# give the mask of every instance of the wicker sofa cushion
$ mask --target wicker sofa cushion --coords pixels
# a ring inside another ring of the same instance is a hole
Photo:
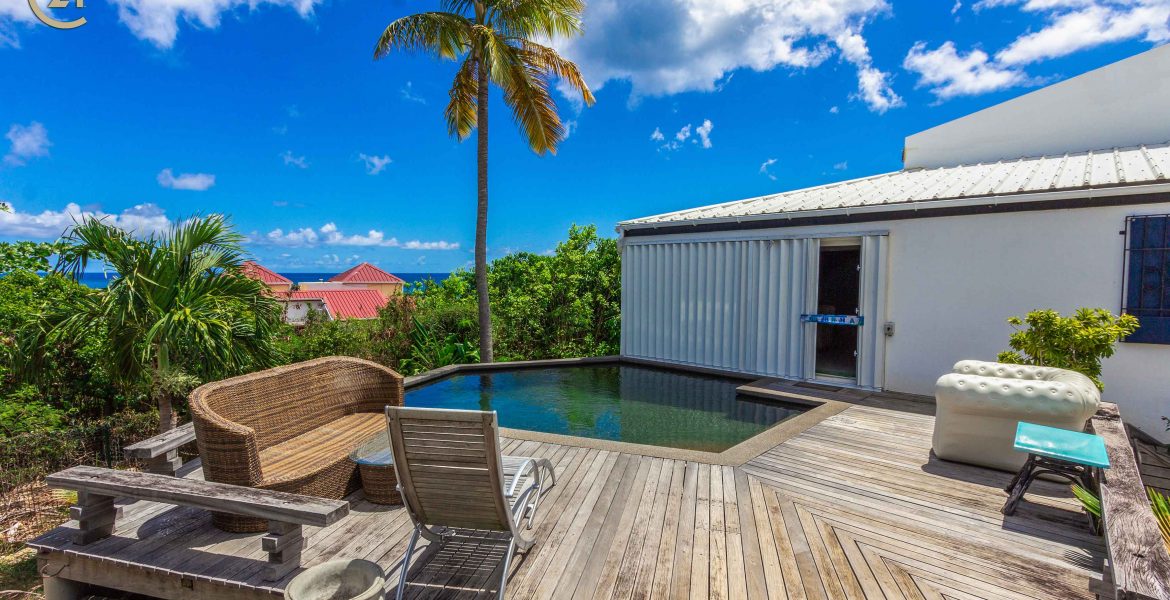
[[[260,451],[259,455],[264,487],[279,486],[281,482],[300,479],[320,471],[324,465],[343,460],[360,444],[374,435],[385,435],[386,423],[384,415],[380,413],[358,413],[341,417],[317,428]]]

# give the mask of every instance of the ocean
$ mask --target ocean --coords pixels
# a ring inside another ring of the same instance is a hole
[[[295,282],[309,282],[326,281],[337,273],[282,273],[280,274]],[[448,277],[451,273],[394,273],[409,284],[431,278],[439,282]],[[107,275],[100,272],[86,272],[81,275],[80,282],[85,285],[92,288],[104,288],[107,284]]]

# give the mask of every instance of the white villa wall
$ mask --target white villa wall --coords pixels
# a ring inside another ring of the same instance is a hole
[[[1124,243],[1123,230],[1126,215],[1166,213],[1170,206],[1147,205],[915,219],[846,226],[842,225],[684,235],[626,238],[627,245],[653,240],[678,241],[797,238],[803,236],[849,236],[889,232],[886,320],[896,323],[895,336],[886,339],[884,389],[932,396],[935,380],[961,358],[992,360],[1006,346],[1011,330],[1005,319],[1038,308],[1052,308],[1066,313],[1083,306],[1120,311]],[[1159,417],[1170,414],[1170,346],[1123,343],[1104,366],[1105,400],[1118,403],[1126,420],[1150,434],[1170,442]],[[690,364],[703,364],[703,357],[669,345],[637,346],[639,340],[626,338],[639,328],[623,324],[623,354],[676,360],[683,355]],[[632,303],[647,303],[642,312],[651,315],[664,296],[645,298],[623,285],[623,310]],[[733,272],[741,268],[733,262],[722,265],[717,271]]]
[[[1004,320],[1037,308],[1051,308],[1067,313],[1079,307],[1103,307],[1117,313],[1121,308],[1124,238],[1121,234],[1126,215],[1167,213],[1166,204],[909,220],[890,224],[889,320],[897,323],[896,335],[887,341],[887,389],[920,394],[932,394],[934,380],[960,358],[992,359],[1004,348],[1012,329]],[[1127,421],[1168,441],[1159,417],[1170,414],[1170,346],[1122,343],[1104,366],[1105,400],[1118,403]]]
[[[295,325],[304,324],[308,317],[309,311],[311,310],[323,313],[327,313],[324,302],[317,300],[296,299],[292,300],[283,301],[285,306],[284,315],[284,322]]]

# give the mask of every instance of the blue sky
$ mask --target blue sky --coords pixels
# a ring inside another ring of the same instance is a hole
[[[227,213],[249,238],[249,250],[262,262],[280,271],[333,271],[365,259],[397,272],[445,271],[469,264],[474,233],[475,146],[450,139],[441,116],[455,64],[410,54],[372,61],[373,44],[386,24],[405,13],[437,9],[439,2],[327,0],[90,0],[84,9],[57,9],[62,21],[84,14],[88,24],[69,31],[54,30],[35,22],[25,0],[0,0],[0,199],[13,209],[0,215],[0,240],[53,239],[81,212],[100,213],[127,227],[149,231],[194,213]],[[584,36],[555,44],[581,66],[598,99],[596,106],[583,109],[559,97],[571,133],[556,156],[538,157],[526,148],[498,94],[492,101],[490,252],[494,257],[513,250],[549,251],[572,223],[597,225],[606,235],[622,219],[896,170],[904,136],[1148,49],[1170,39],[1170,0],[593,0],[586,11]]]

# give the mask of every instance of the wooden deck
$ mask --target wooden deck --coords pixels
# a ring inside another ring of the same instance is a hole
[[[999,514],[1010,475],[938,461],[929,455],[933,406],[875,394],[736,468],[528,441],[504,440],[505,453],[549,457],[558,467],[558,483],[545,497],[535,531],[537,546],[514,559],[508,583],[508,598],[830,598],[933,599],[1092,598],[1090,579],[1099,579],[1104,552],[1101,539],[1090,535],[1078,506],[1062,485],[1038,482],[1013,518]],[[85,547],[71,545],[68,525],[37,539],[45,574],[106,584],[165,598],[258,598],[278,596],[286,581],[263,582],[264,556],[256,535],[227,534],[213,529],[203,511],[142,502],[127,505],[113,537]],[[350,516],[326,529],[307,528],[306,565],[340,557],[372,559],[391,572],[391,586],[411,527],[403,509],[354,501]],[[432,548],[408,578],[410,598],[470,598],[494,592],[502,548],[486,540]]]

